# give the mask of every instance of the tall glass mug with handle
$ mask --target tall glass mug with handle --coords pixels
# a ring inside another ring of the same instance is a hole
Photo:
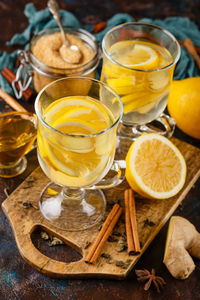
[[[92,226],[98,222],[103,216],[105,209],[105,198],[103,193],[99,187],[111,186],[121,182],[120,171],[113,162],[115,154],[117,127],[122,116],[123,109],[121,101],[118,95],[109,87],[103,83],[92,78],[76,77],[69,77],[55,81],[44,88],[38,95],[35,104],[35,108],[38,119],[38,132],[37,136],[38,150],[38,157],[40,165],[45,174],[53,181],[43,189],[39,202],[39,206],[44,217],[55,226],[62,229],[72,231],[83,230]],[[115,176],[110,177],[101,182],[103,178],[109,171],[113,164],[115,166],[116,172]]]
[[[146,125],[156,119],[164,126],[164,130],[159,133],[168,136],[172,135],[175,123],[173,119],[163,113],[166,106],[174,70],[176,64],[180,56],[180,47],[174,36],[169,32],[157,26],[149,24],[132,22],[123,24],[113,28],[105,36],[102,43],[103,53],[103,64],[101,76],[101,80],[116,91],[120,95],[124,109],[122,123],[119,128],[119,135],[132,139],[142,132],[150,132],[155,131],[150,127]]]

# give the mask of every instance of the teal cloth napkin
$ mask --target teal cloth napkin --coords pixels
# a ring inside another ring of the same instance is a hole
[[[58,26],[47,8],[43,10],[37,11],[32,3],[26,5],[24,13],[28,19],[29,25],[22,33],[14,35],[11,41],[7,42],[7,45],[22,45],[27,48],[31,38],[32,34],[35,34],[45,28]],[[187,18],[179,17],[170,17],[163,20],[153,20],[149,18],[144,18],[139,21],[142,22],[154,24],[163,27],[169,31],[178,39],[183,41],[189,37],[195,45],[200,46],[200,31],[195,23]],[[185,49],[181,48],[181,56],[176,68],[174,76],[174,80],[182,79],[187,77],[200,76],[200,73],[193,59]],[[97,41],[101,42],[106,32],[115,26],[123,23],[135,21],[129,14],[117,14],[107,21],[107,27],[99,33],[95,34]],[[93,27],[92,25],[82,26],[75,16],[68,11],[60,10],[62,22],[64,26],[71,26],[77,28],[81,27],[89,31],[92,31]],[[17,57],[17,51],[15,51],[11,54],[3,53],[0,52],[0,71],[6,66],[10,68],[16,73],[15,64]],[[9,83],[0,75],[0,87],[8,93],[13,95],[13,91]]]

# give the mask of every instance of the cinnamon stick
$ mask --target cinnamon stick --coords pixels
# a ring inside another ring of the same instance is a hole
[[[138,234],[137,224],[136,217],[135,201],[133,191],[130,189],[127,190],[126,189],[124,194],[125,200],[125,214],[126,232],[127,236],[128,252],[129,254],[136,253],[140,253],[141,249],[140,248],[140,244]]]
[[[1,74],[11,85],[13,81],[16,77],[15,73],[12,70],[7,67],[5,67],[1,72]],[[27,90],[22,93],[25,99],[28,100],[29,100],[32,95],[33,95],[33,91],[29,88],[27,88]],[[16,87],[19,92],[19,88],[20,89],[18,84],[16,84]]]
[[[192,56],[196,63],[199,69],[200,69],[200,58],[196,49],[191,39],[187,38],[183,43],[183,45],[190,55]]]
[[[107,24],[106,22],[100,22],[96,24],[95,24],[93,29],[92,32],[93,33],[98,33],[104,29],[106,28]]]
[[[200,47],[199,47],[195,45],[194,46],[198,54],[200,54]],[[184,42],[180,40],[178,40],[179,44],[184,47]]]
[[[122,208],[117,204],[116,203],[113,207],[106,220],[102,227],[102,228],[97,237],[92,247],[85,260],[85,262],[90,263],[94,263],[100,254],[103,247],[108,238],[116,224],[122,212]]]
[[[140,252],[140,244],[138,235],[138,231],[136,217],[135,199],[134,197],[133,190],[131,189],[129,189],[129,206],[130,214],[131,224],[133,235],[134,242],[135,246],[136,252]]]
[[[15,99],[5,92],[0,88],[0,97],[9,105],[15,110],[18,111],[26,112],[28,111],[15,100]]]
[[[129,191],[127,190],[125,190],[125,216],[126,232],[128,248],[128,253],[131,254],[131,253],[135,253],[135,248],[133,238],[131,224],[130,218],[129,205]]]

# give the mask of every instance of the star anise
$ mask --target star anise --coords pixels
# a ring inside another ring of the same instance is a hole
[[[152,281],[155,286],[157,290],[158,293],[160,293],[160,288],[164,288],[163,287],[166,283],[164,279],[162,277],[158,276],[155,275],[155,269],[152,269],[151,273],[146,269],[142,270],[135,270],[135,272],[137,276],[137,280],[143,282],[143,281],[147,281],[144,286],[144,290],[146,291],[150,288]]]

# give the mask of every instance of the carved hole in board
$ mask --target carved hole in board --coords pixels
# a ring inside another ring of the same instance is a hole
[[[51,245],[57,242],[57,240],[55,240],[56,235],[47,232],[46,230],[41,227],[43,226],[36,226],[31,234],[31,239],[34,246],[43,254],[52,259],[63,262],[74,262],[78,261],[82,259],[81,251],[77,246],[77,250],[74,249],[63,241],[63,244],[59,244]],[[49,237],[48,239],[44,239],[44,237]],[[58,236],[57,238],[61,240]]]

